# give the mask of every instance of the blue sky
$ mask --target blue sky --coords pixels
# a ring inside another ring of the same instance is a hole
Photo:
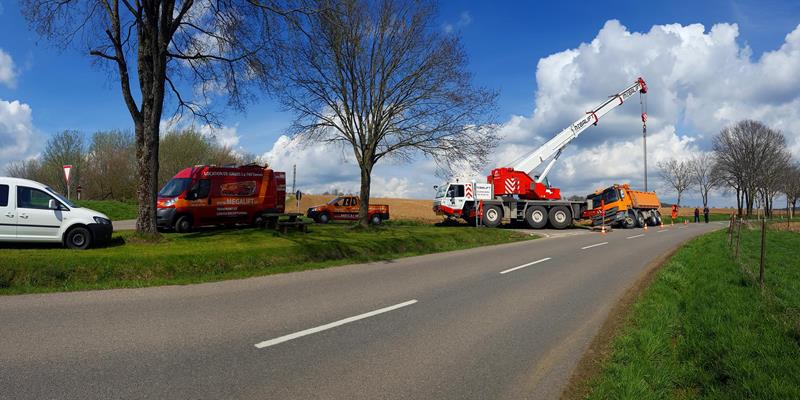
[[[516,116],[533,117],[537,90],[537,67],[542,59],[592,41],[610,20],[617,20],[629,32],[649,32],[654,25],[679,24],[683,26],[699,23],[708,31],[716,24],[735,24],[739,31],[734,43],[751,51],[749,58],[756,61],[763,53],[779,49],[800,21],[800,1],[694,1],[652,2],[630,1],[588,2],[520,2],[446,1],[440,4],[441,29],[452,30],[462,36],[476,84],[499,90],[499,118],[502,123]],[[0,100],[21,102],[30,106],[34,131],[45,136],[64,129],[77,129],[90,133],[97,130],[128,128],[132,125],[120,95],[118,83],[104,70],[92,64],[93,60],[76,46],[61,51],[30,30],[21,16],[17,2],[0,0],[0,50],[12,57],[16,72],[13,84],[0,84]],[[282,111],[275,101],[265,98],[249,108],[245,114],[230,112],[224,116],[224,124],[235,129],[241,147],[249,152],[260,154],[270,151],[291,120],[291,115]],[[672,124],[683,133],[703,136],[699,128],[680,119]],[[551,136],[554,132],[544,130],[530,135],[532,147],[538,138]],[[620,67],[610,61],[606,67],[610,70]],[[411,190],[411,196],[424,197],[419,191]],[[609,86],[621,89],[627,81]],[[576,118],[580,110],[568,110]],[[388,180],[392,172],[390,168],[385,171]],[[563,118],[554,118],[560,123]]]

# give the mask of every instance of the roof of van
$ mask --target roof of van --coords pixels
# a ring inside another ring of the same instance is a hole
[[[18,178],[10,177],[0,177],[0,184],[6,184],[25,185],[35,187],[39,187],[41,188],[48,186],[39,182],[27,179]]]

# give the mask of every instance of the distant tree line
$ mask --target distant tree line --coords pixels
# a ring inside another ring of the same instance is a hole
[[[735,192],[736,196],[738,215],[752,216],[755,208],[763,208],[766,216],[771,216],[777,194],[785,194],[793,214],[800,194],[800,165],[792,157],[783,134],[759,121],[743,120],[721,130],[712,140],[712,152],[700,154],[688,160],[670,159],[657,164],[663,181],[676,192],[679,206],[682,193],[691,188],[696,188],[701,195],[704,207],[708,205],[708,196],[710,191],[717,188],[725,192]]]
[[[63,165],[72,165],[70,184],[71,197],[76,199],[76,190],[79,185],[82,189],[81,199],[110,199],[122,201],[134,201],[136,197],[137,169],[134,136],[130,131],[115,130],[98,132],[88,137],[79,131],[67,130],[50,137],[44,147],[44,151],[36,158],[12,162],[6,170],[9,176],[29,179],[44,183],[63,194],[67,194],[67,186],[63,172]],[[253,155],[240,153],[229,147],[217,144],[211,137],[191,129],[168,132],[160,138],[158,183],[161,188],[179,169],[200,164],[243,164],[255,161]]]

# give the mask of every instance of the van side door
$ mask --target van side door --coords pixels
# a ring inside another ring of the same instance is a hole
[[[18,220],[17,231],[17,237],[20,239],[32,240],[55,241],[60,240],[59,234],[62,222],[69,210],[56,199],[44,191],[34,188],[23,186],[17,186],[16,194],[17,216]],[[58,209],[49,209],[49,201],[53,199]]]
[[[13,186],[6,184],[0,184],[0,240],[12,240],[16,239],[17,221],[16,207],[14,205]]]

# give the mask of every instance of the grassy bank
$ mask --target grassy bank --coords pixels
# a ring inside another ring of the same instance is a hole
[[[112,220],[117,221],[137,218],[137,214],[138,206],[132,202],[131,203],[112,200],[81,200],[76,202],[76,204],[81,207],[92,209],[107,215]]]
[[[776,399],[800,398],[800,233],[771,230],[768,235],[765,290],[761,289],[751,276],[733,262],[726,241],[726,231],[719,231],[693,240],[676,253],[658,273],[651,286],[633,307],[627,323],[613,342],[609,358],[602,364],[601,371],[589,384],[591,399],[629,398],[648,399],[717,398],[722,399],[745,398]],[[746,269],[757,271],[760,234],[758,230],[743,230],[741,255]]]
[[[282,234],[267,230],[253,229],[204,231],[186,234],[166,234],[163,241],[155,244],[138,242],[131,232],[116,233],[111,246],[83,251],[73,251],[55,247],[0,244],[0,294],[149,286],[168,284],[185,284],[304,270],[353,263],[393,259],[410,256],[523,240],[531,237],[506,230],[438,227],[412,224],[387,226],[369,229],[353,229],[350,225],[332,224],[327,226],[313,225],[307,235],[297,232]]]

